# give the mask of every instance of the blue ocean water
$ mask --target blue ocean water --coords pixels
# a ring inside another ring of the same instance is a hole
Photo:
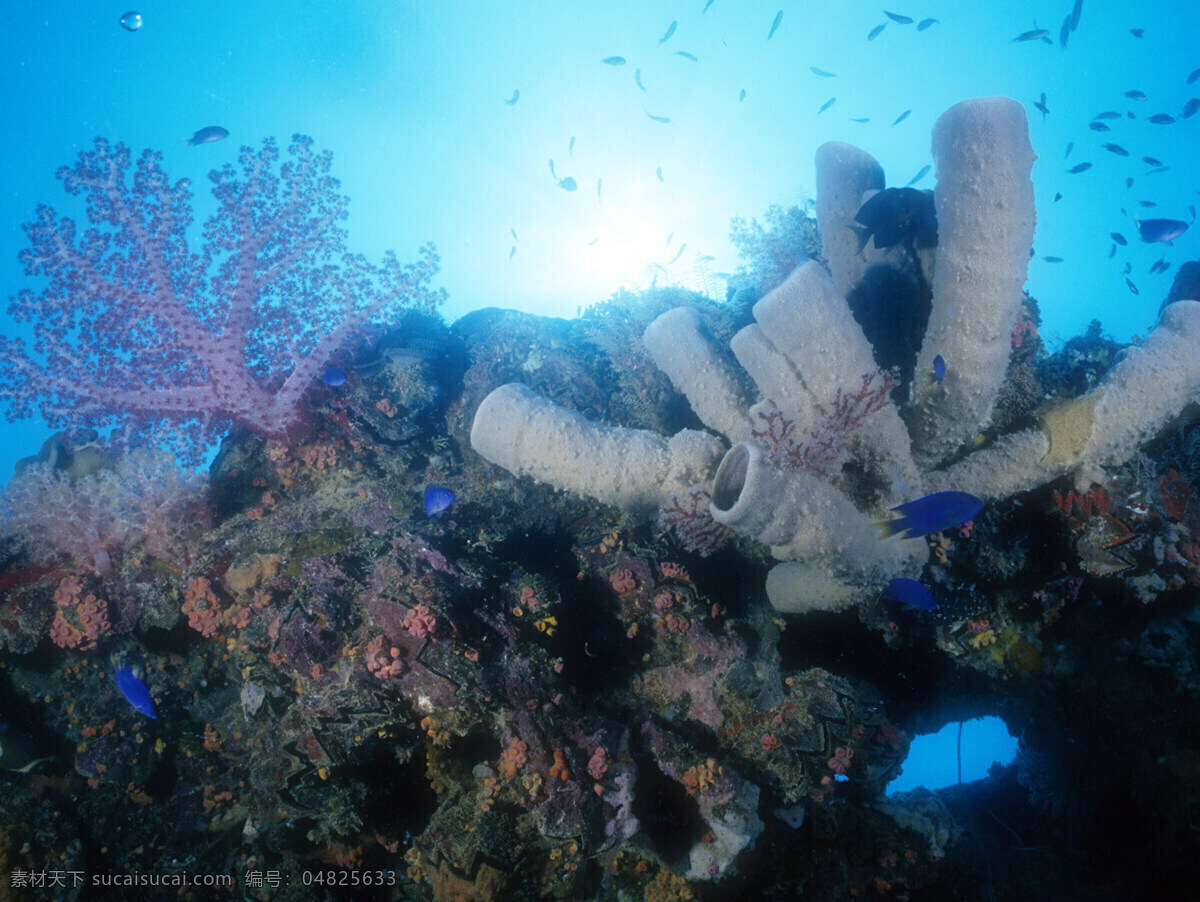
[[[1003,720],[997,717],[982,717],[962,722],[952,721],[935,733],[913,737],[909,753],[903,764],[903,773],[888,785],[888,794],[892,795],[922,787],[933,790],[956,785],[960,779],[964,783],[985,779],[993,763],[1010,764],[1017,753],[1017,739],[1010,734]]]
[[[29,286],[16,257],[26,242],[21,228],[41,202],[78,214],[54,177],[98,136],[163,152],[166,172],[200,189],[196,219],[203,219],[207,171],[236,159],[239,146],[302,132],[335,154],[334,170],[351,199],[350,245],[374,259],[389,247],[407,260],[423,241],[435,241],[442,255],[449,318],[492,304],[566,317],[620,289],[664,281],[721,291],[715,273],[733,271],[739,262],[728,238],[730,218],[761,216],[770,203],[795,204],[813,196],[813,153],[822,141],[850,141],[875,154],[892,184],[903,185],[930,162],[929,128],[947,106],[970,97],[1006,94],[1025,103],[1034,147],[1038,224],[1027,289],[1041,302],[1043,335],[1053,347],[1097,317],[1119,340],[1147,332],[1180,261],[1196,256],[1195,229],[1168,248],[1135,240],[1134,215],[1188,220],[1198,197],[1195,147],[1200,118],[1180,119],[1181,108],[1200,88],[1184,81],[1200,64],[1193,9],[1185,1],[1087,3],[1065,50],[1056,39],[1071,2],[928,3],[895,10],[915,21],[900,25],[873,3],[805,4],[780,0],[611,0],[601,3],[360,0],[314,0],[301,6],[258,0],[141,4],[139,30],[121,27],[130,4],[11,1],[0,7],[0,67],[6,87],[6,136],[0,148],[0,288],[6,298]],[[0,471],[6,479],[16,458],[33,453],[47,433],[35,420],[4,427]],[[224,140],[187,148],[183,139],[214,124],[230,131]],[[1087,124],[1105,110],[1120,114],[1102,134]],[[1131,238],[1110,260],[1110,231]],[[1146,272],[1161,255],[1174,264],[1164,275]],[[1013,39],[1035,29],[1047,29],[1050,41]],[[1147,118],[1164,112],[1179,121],[1161,126]],[[0,333],[24,334],[5,316]],[[1068,166],[1093,162],[1086,172],[1067,174]],[[1129,157],[1105,149],[1104,142],[1127,148]],[[570,176],[578,190],[559,187]],[[933,187],[932,172],[917,187]]]

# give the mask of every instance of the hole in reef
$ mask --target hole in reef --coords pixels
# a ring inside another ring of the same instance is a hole
[[[957,785],[961,766],[961,782],[968,783],[987,778],[994,764],[1007,765],[1014,760],[1017,749],[1017,738],[1011,735],[1003,719],[995,716],[985,716],[963,721],[951,721],[935,733],[917,735],[912,738],[909,753],[903,764],[903,773],[888,785],[887,794],[906,792],[920,786],[933,790]]]
[[[687,792],[681,784],[664,774],[649,757],[637,756],[638,776],[635,784],[634,815],[638,819],[642,834],[650,839],[654,848],[668,862],[676,862],[684,860],[692,846],[701,839],[708,828],[701,817],[698,804]]]

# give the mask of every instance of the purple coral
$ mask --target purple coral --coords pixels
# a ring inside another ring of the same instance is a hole
[[[331,153],[313,153],[311,138],[296,135],[283,164],[274,139],[240,150],[239,173],[230,163],[210,174],[218,209],[205,223],[200,251],[189,246],[187,231],[192,222],[190,181],[170,182],[161,167],[161,154],[146,150],[133,165],[128,147],[102,139],[57,175],[69,194],[83,197],[90,227],[79,230],[73,220],[42,204],[25,228],[31,246],[20,254],[26,274],[48,281],[38,294],[27,288],[9,301],[13,319],[32,324],[34,339],[31,352],[19,338],[0,336],[0,359],[9,377],[0,389],[10,420],[30,416],[36,408],[54,428],[86,422],[118,424],[133,436],[165,421],[175,426],[175,449],[193,461],[233,423],[274,438],[292,437],[305,424],[301,398],[329,361],[358,329],[381,324],[404,308],[431,312],[445,295],[428,287],[439,260],[431,244],[423,247],[418,262],[402,266],[390,251],[379,266],[345,250],[345,232],[337,223],[346,218],[348,202],[330,174]]]

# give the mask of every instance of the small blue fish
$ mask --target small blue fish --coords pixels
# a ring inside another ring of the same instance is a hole
[[[423,506],[427,516],[433,517],[449,508],[456,498],[455,493],[449,489],[437,486],[430,486],[424,493]]]
[[[194,146],[202,144],[217,142],[229,136],[229,132],[225,128],[218,126],[209,126],[199,130],[190,138],[185,140],[186,146]]]
[[[119,22],[121,26],[127,30],[132,32],[141,28],[143,24],[143,19],[141,14],[136,11],[129,11],[121,16]]]
[[[946,365],[943,357],[940,354],[935,356],[932,365],[932,369],[931,378],[934,383],[940,384],[943,382],[946,372]]]
[[[767,38],[768,42],[771,39],[781,23],[783,16],[783,11],[781,10],[777,12],[777,13],[770,28]]]
[[[810,70],[816,75],[820,77],[837,77],[836,73],[833,73],[814,66],[810,66]]]
[[[647,111],[646,114],[649,118],[656,122],[662,123],[666,124],[671,122],[671,118],[652,114]]]
[[[917,31],[923,31],[940,22],[935,18],[925,18],[917,26]]]
[[[663,36],[659,39],[658,43],[661,45],[671,38],[677,28],[677,21],[672,21]]]
[[[897,506],[890,510],[901,513],[900,517],[879,523],[882,539],[899,534],[903,538],[917,538],[960,525],[974,518],[984,506],[983,501],[965,492],[943,490]]]
[[[836,98],[834,97],[825,102],[819,109],[817,114],[819,115],[832,106],[835,102]]]
[[[641,68],[635,70],[634,80],[638,88],[644,92],[647,90],[642,82],[641,77]]]
[[[874,40],[877,36],[883,32],[887,25],[887,23],[883,23],[873,28],[868,34],[867,39],[869,41]]]
[[[744,88],[740,90],[738,101],[739,103],[743,102],[746,96],[746,91]]]
[[[911,115],[911,108],[903,112],[896,118],[892,124],[892,126],[898,125],[899,123],[903,121]]]
[[[897,578],[891,580],[880,596],[881,601],[897,602],[909,610],[933,611],[937,609],[937,604],[929,590],[916,580],[905,578]]]
[[[926,165],[921,168],[913,178],[909,180],[905,187],[911,187],[925,177],[931,170],[931,165]]]
[[[656,168],[656,177],[660,183],[665,183],[662,168],[661,166]]]
[[[698,57],[691,53],[684,51],[677,51],[672,55],[678,56],[689,61],[694,62],[698,62]]]
[[[559,187],[565,191],[572,192],[578,189],[576,181],[573,177],[568,176],[561,179],[559,179],[557,183]]]
[[[347,380],[346,374],[342,369],[335,367],[329,367],[324,372],[321,377],[325,384],[331,387],[339,387],[345,384]]]
[[[505,104],[510,106],[515,105],[518,101],[520,97],[520,90],[515,88],[513,93],[510,99],[505,101]]]
[[[910,24],[914,21],[912,18],[906,15],[894,13],[884,10],[884,14],[890,19],[900,24]]]
[[[154,702],[149,690],[143,682],[135,676],[125,664],[114,657],[113,661],[114,671],[112,677],[118,689],[135,709],[151,719],[156,719],[156,711]]]

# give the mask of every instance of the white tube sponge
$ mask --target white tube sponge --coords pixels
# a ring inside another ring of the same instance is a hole
[[[879,588],[894,576],[913,575],[929,552],[923,541],[880,539],[872,521],[833,486],[808,473],[782,471],[770,463],[764,450],[753,442],[735,444],[722,461],[712,484],[710,511],[715,521],[771,547],[772,554],[781,560],[802,559],[853,585]]]
[[[934,464],[973,436],[986,423],[1004,378],[1011,350],[1011,333],[1019,312],[1036,217],[1031,169],[1036,156],[1031,147],[1024,110],[1016,100],[998,97],[970,100],[954,105],[939,118],[933,129],[932,149],[937,168],[935,198],[939,233],[931,315],[915,371],[929,373],[938,354],[944,359],[947,371],[943,383],[921,393],[911,421],[914,453],[922,465]]]
[[[752,311],[758,323],[744,328],[730,341],[736,357],[755,381],[763,395],[794,422],[800,437],[818,425],[840,390],[849,393],[859,388],[863,377],[877,372],[873,351],[843,297],[837,291],[828,273],[818,263],[810,262],[797,269],[784,283],[757,302]],[[905,494],[912,494],[921,482],[912,458],[907,430],[894,406],[889,403],[868,420],[859,439],[871,447],[890,478],[904,486]]]
[[[1100,479],[1099,467],[1123,464],[1146,441],[1167,426],[1188,403],[1200,402],[1200,303],[1191,300],[1172,303],[1162,311],[1158,324],[1141,345],[1130,348],[1096,388],[1082,397],[1046,408],[1041,414],[1042,427],[1008,436],[992,448],[977,452],[946,471],[928,474],[930,489],[954,488],[987,498],[1003,498],[1073,472],[1081,486]]]
[[[488,461],[518,475],[526,475],[560,489],[573,491],[639,514],[651,514],[672,494],[709,479],[725,448],[719,438],[697,430],[683,430],[669,440],[654,432],[593,424],[577,412],[556,405],[519,383],[509,383],[494,390],[481,402],[473,422],[470,439],[473,449]]]
[[[667,311],[650,323],[643,335],[643,343],[656,364],[668,377],[677,390],[686,396],[692,409],[703,423],[735,442],[748,437],[751,424],[744,411],[749,406],[737,374],[727,364],[723,354],[696,311],[689,307],[679,307]]]
[[[869,153],[847,143],[828,142],[819,147],[815,155],[816,177],[816,211],[823,256],[829,266],[837,292],[844,297],[861,280],[866,264],[865,259],[858,252],[859,237],[852,227],[860,225],[854,220],[863,203],[862,196],[866,190],[878,191],[886,187],[883,168]]]

